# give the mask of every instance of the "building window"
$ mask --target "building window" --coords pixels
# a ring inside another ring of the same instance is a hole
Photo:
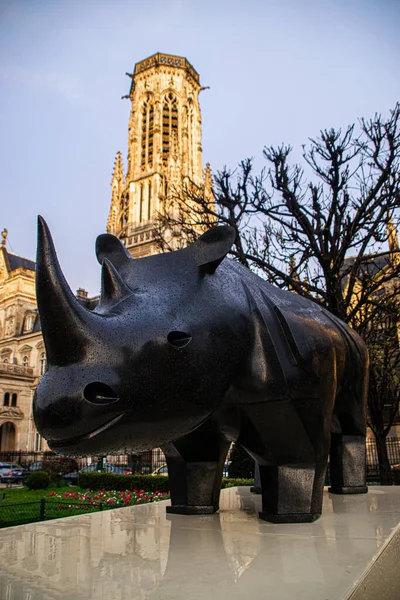
[[[10,399],[10,395],[7,391],[4,395],[3,404],[5,406],[9,406]]]
[[[11,405],[12,407],[16,407],[17,405],[17,394],[15,393],[13,393],[11,399]]]
[[[39,433],[36,432],[35,437],[35,451],[37,452],[41,452],[42,450],[42,438]]]
[[[28,367],[29,365],[29,360],[28,356],[24,356],[23,359],[22,363],[24,367]]]
[[[170,91],[165,98],[163,104],[162,127],[162,149],[163,163],[167,164],[171,147],[171,143],[174,136],[178,134],[178,107],[176,98]]]
[[[148,220],[152,219],[151,218],[151,201],[152,189],[152,185],[151,181],[149,181],[148,186]]]
[[[151,168],[153,164],[153,148],[154,126],[154,105],[148,101],[143,105],[142,116],[141,147],[141,166]]]
[[[8,362],[9,362],[7,358],[6,357],[3,361],[4,364],[8,364]]]
[[[139,193],[139,222],[142,222],[143,214],[143,186],[141,183]]]
[[[46,354],[43,352],[40,357],[40,375],[42,375],[46,372],[47,368],[47,363]]]
[[[31,331],[33,329],[34,323],[34,318],[35,318],[33,314],[30,314],[26,316],[25,320],[25,324],[24,331],[27,332]]]

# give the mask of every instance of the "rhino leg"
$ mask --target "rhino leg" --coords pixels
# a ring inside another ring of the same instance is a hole
[[[347,435],[339,433],[332,433],[331,438],[330,461],[330,468],[331,486],[328,492],[336,494],[356,494],[365,493],[369,490],[366,485],[366,458],[365,435]]]
[[[333,394],[329,390],[324,396],[289,400],[284,399],[274,402],[250,405],[242,411],[242,432],[238,442],[259,462],[261,483],[262,503],[261,518],[267,521],[278,523],[312,522],[320,516],[322,508],[323,490],[329,449],[330,429],[330,414],[333,404]]]
[[[211,514],[218,510],[221,483],[224,463],[230,443],[216,431],[200,428],[181,439],[162,447],[167,459],[171,496],[171,506],[166,508],[168,513],[187,514]]]
[[[326,467],[326,463],[321,465],[309,464],[276,465],[266,466],[260,465],[260,472],[262,491],[262,510],[259,514],[261,519],[275,523],[298,523],[313,522],[320,516],[322,507],[323,485]]]
[[[331,427],[330,466],[331,486],[328,491],[337,494],[358,494],[367,492],[366,479],[366,453],[365,442],[366,436],[364,390],[363,380],[361,376],[354,382],[359,385],[354,389],[343,390],[336,401]]]

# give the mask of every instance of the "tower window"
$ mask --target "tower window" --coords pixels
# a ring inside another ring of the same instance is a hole
[[[17,405],[17,395],[18,394],[14,393],[12,395],[11,401],[11,405],[12,407],[16,407]]]
[[[154,126],[154,106],[150,101],[144,102],[142,113],[141,147],[141,164],[142,168],[146,167],[151,168],[153,164],[153,148]]]
[[[151,218],[151,201],[152,189],[152,185],[151,181],[149,181],[148,186],[148,220],[152,219]]]
[[[9,406],[10,400],[10,396],[9,392],[7,392],[4,394],[3,405],[5,406]]]
[[[140,187],[139,196],[139,222],[142,222],[143,216],[143,186],[141,183]]]
[[[170,92],[164,99],[163,106],[162,129],[162,141],[163,163],[167,164],[171,147],[173,135],[178,134],[178,109],[176,97]]]

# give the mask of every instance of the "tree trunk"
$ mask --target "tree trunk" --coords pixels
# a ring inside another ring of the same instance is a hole
[[[393,477],[391,469],[387,450],[386,441],[386,437],[384,434],[376,432],[375,437],[379,466],[379,476],[381,485],[393,485]]]

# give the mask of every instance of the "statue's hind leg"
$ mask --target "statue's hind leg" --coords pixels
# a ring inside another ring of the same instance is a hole
[[[362,424],[362,419],[356,414],[342,413],[338,412],[333,415],[330,451],[330,473],[331,485],[329,492],[337,494],[355,494],[366,493],[368,490],[366,484],[366,448],[365,444],[366,436],[365,425]]]
[[[210,514],[218,511],[221,483],[224,463],[230,444],[220,433],[202,427],[188,435],[163,447],[167,459],[171,496],[171,506],[166,508],[168,513],[189,514]]]
[[[281,400],[260,405],[249,405],[243,412],[242,420],[245,426],[239,442],[256,459],[260,466],[262,501],[261,519],[276,523],[293,523],[312,522],[320,516],[322,507],[323,491],[329,448],[330,412],[333,402],[332,393],[329,389],[319,397],[291,400]]]
[[[328,491],[337,494],[358,494],[367,492],[366,479],[366,451],[365,442],[366,438],[365,399],[365,386],[361,377],[353,389],[343,389],[336,400],[331,426],[330,469],[331,486]]]

